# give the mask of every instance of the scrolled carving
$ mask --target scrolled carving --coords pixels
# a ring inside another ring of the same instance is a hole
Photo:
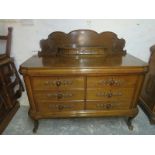
[[[41,40],[40,41],[40,47],[42,50],[43,51],[46,53],[46,52],[50,51],[50,48],[48,44],[47,40],[43,39]],[[52,53],[51,52],[51,54],[52,54]]]
[[[60,48],[62,51],[63,47],[65,50],[66,48],[69,49],[69,48],[77,50],[78,49],[85,48],[85,50],[87,50],[86,48],[94,48],[94,50],[98,48],[104,48],[104,53],[105,51],[108,53],[113,54],[117,53],[126,54],[126,51],[124,50],[125,44],[125,40],[123,39],[119,39],[115,33],[111,32],[106,32],[98,33],[94,31],[90,30],[76,30],[71,32],[67,34],[66,33],[57,31],[50,34],[47,39],[44,39],[40,41],[40,45],[41,49],[38,53],[39,56],[44,56],[57,55]]]

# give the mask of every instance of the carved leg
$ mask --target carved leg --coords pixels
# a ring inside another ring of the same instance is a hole
[[[36,133],[38,129],[39,123],[39,121],[38,120],[34,120],[34,124],[33,133]]]
[[[133,121],[134,117],[129,117],[127,121],[127,125],[129,129],[129,130],[133,130],[132,119]]]

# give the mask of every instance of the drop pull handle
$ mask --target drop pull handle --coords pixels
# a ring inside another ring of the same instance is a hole
[[[56,85],[58,88],[61,84],[61,81],[56,81]]]

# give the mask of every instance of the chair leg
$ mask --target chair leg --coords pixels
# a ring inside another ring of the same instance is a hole
[[[19,83],[21,91],[24,91],[24,87],[22,82],[20,78],[15,65],[13,61],[13,59],[11,64],[14,70],[14,71]]]

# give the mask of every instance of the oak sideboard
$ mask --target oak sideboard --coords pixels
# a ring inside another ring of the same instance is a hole
[[[127,117],[127,124],[129,129],[133,130],[132,120],[138,113],[138,109],[137,107],[139,95],[142,87],[145,75],[148,70],[148,64],[137,58],[127,53],[124,49],[125,43],[125,39],[119,39],[115,33],[109,32],[98,33],[91,30],[76,30],[67,34],[63,32],[54,32],[49,35],[48,38],[40,41],[41,51],[38,52],[38,55],[33,56],[23,63],[20,67],[20,73],[23,75],[26,87],[30,105],[29,111],[29,115],[34,121],[34,127],[33,131],[36,132],[38,128],[38,123],[39,119],[52,118],[81,117],[92,117],[115,116]]]

